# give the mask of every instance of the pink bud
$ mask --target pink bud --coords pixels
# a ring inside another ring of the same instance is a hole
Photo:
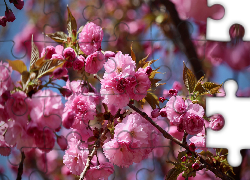
[[[71,68],[73,65],[74,64],[70,61],[66,61],[63,66],[63,68]]]
[[[189,146],[189,150],[193,152],[194,152],[196,148],[194,143],[190,143]]]
[[[167,117],[167,113],[165,109],[161,109],[160,114],[162,117]]]
[[[60,147],[62,150],[66,150],[68,145],[67,140],[64,136],[57,136],[57,142]]]
[[[7,101],[11,96],[10,91],[6,91],[1,95],[3,96],[1,96],[4,101]]]
[[[57,68],[57,69],[53,71],[53,77],[57,79],[62,78],[60,77],[64,77],[63,76],[68,74],[68,70],[65,68]]]
[[[73,112],[69,111],[65,113],[63,113],[62,117],[63,115],[62,121],[62,125],[67,129],[69,129],[72,125],[74,122],[74,118],[75,114]]]
[[[176,89],[170,89],[169,91],[169,95],[173,96],[177,96],[178,92]]]
[[[154,109],[151,113],[152,118],[157,118],[160,114],[160,110],[161,109],[158,108]]]
[[[165,97],[159,97],[159,100],[162,104],[165,100]]]
[[[145,71],[148,76],[151,74],[152,70],[153,69],[149,66],[147,66],[145,70]]]
[[[16,19],[12,11],[13,10],[7,9],[6,9],[5,13],[6,19],[8,22],[12,22]]]
[[[23,8],[24,4],[23,0],[16,0],[15,2],[14,0],[14,5],[17,9],[21,10]]]
[[[65,97],[68,97],[72,95],[72,91],[68,89],[64,88],[60,88],[59,90],[61,94]]]
[[[81,70],[84,65],[84,61],[80,58],[77,58],[73,63],[73,69],[76,70]]]
[[[182,162],[186,161],[187,157],[185,156],[184,155],[181,159]]]
[[[7,18],[4,16],[0,16],[0,26],[1,24],[4,28],[6,26]]]
[[[198,163],[194,163],[192,166],[192,167],[194,170],[198,170],[199,168],[200,167]]]
[[[115,53],[111,51],[105,51],[104,55],[105,57],[106,58],[115,57]]]

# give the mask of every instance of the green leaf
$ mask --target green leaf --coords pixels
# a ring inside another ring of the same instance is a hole
[[[22,60],[17,60],[11,61],[13,60],[7,60],[9,64],[12,68],[14,70],[20,73],[21,74],[25,71],[27,71],[27,68],[25,64]]]
[[[177,178],[179,175],[179,174],[183,172],[183,169],[180,167],[176,167],[172,168],[171,170],[169,170],[167,175],[165,179],[166,180],[177,180]]]
[[[145,98],[145,99],[150,105],[154,110],[156,108],[156,104],[159,108],[159,101],[158,97],[154,94],[150,92],[147,92],[147,94]]]
[[[85,26],[82,26],[78,29],[77,34],[81,33],[81,32],[84,27]]]
[[[203,94],[207,93],[207,90],[202,86],[201,82],[197,82],[197,83],[194,89],[194,92],[197,92],[199,94]]]
[[[60,31],[55,33],[46,34],[46,36],[59,43],[61,43],[65,41],[67,41],[67,37],[69,37],[63,32]]]
[[[184,66],[183,73],[183,81],[186,87],[190,93],[193,93],[194,91],[195,86],[197,81],[195,76],[191,70],[187,68],[184,62],[183,61]]]
[[[60,67],[62,67],[65,62],[65,61],[58,60],[54,59],[56,60],[50,60],[46,61],[46,63],[40,68],[38,72],[38,76],[37,78],[43,77],[43,76],[51,74],[54,70]]]
[[[77,30],[77,25],[76,21],[69,8],[68,6],[67,8],[68,12],[67,27],[68,33],[71,38],[72,36],[72,30]]]
[[[219,90],[222,86],[222,84],[219,85],[215,83],[209,82],[205,82],[203,85],[203,87],[207,90],[209,94],[214,94],[219,92]]]
[[[132,59],[136,64],[136,57],[134,52],[132,48],[132,43],[131,45],[131,55]]]
[[[198,154],[208,157],[209,155],[210,157],[214,155],[209,151],[202,151]]]

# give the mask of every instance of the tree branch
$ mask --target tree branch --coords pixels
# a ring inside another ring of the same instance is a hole
[[[157,124],[144,112],[143,112],[133,105],[132,104],[128,104],[129,107],[138,113],[144,118],[148,121],[162,133],[164,137],[173,141],[177,144],[186,149],[187,151],[193,153],[189,150],[189,146],[186,144],[184,144],[180,141],[172,136],[167,132],[163,129]],[[226,175],[218,169],[214,167],[209,164],[200,156],[196,153],[193,152],[194,156],[197,157],[199,156],[200,160],[200,161],[204,166],[205,168],[210,170],[211,171],[216,175],[224,180],[231,180],[231,178]]]
[[[25,157],[25,155],[23,151],[21,153],[21,161],[19,165],[18,170],[17,179],[15,180],[21,180],[22,179],[23,169],[23,165]]]

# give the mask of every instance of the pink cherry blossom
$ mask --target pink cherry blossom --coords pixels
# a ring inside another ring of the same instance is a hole
[[[28,120],[28,116],[33,106],[33,104],[30,98],[28,98],[26,94],[24,92],[20,91],[13,93],[6,103],[6,109],[8,113],[9,117],[16,121],[17,121],[24,127],[26,127]]]
[[[109,58],[107,62],[104,65],[105,71],[104,78],[112,78],[116,76],[117,75],[121,74],[123,76],[121,77],[134,76],[135,72],[136,65],[134,61],[132,59],[130,55],[126,54],[125,55],[120,51],[116,53],[115,57],[113,57]]]
[[[63,55],[64,47],[62,45],[58,45],[55,47],[55,51],[57,55],[61,55],[62,56]]]
[[[66,88],[70,90],[74,93],[78,92],[81,93],[85,93],[92,92],[97,93],[97,92],[95,88],[95,86],[94,88],[90,82],[88,86],[87,82],[83,81],[84,80],[80,80],[69,82],[71,81],[67,80],[66,84],[67,85],[63,87]]]
[[[13,86],[11,76],[12,71],[12,67],[7,63],[1,61],[0,64],[0,72],[1,70],[0,77],[0,95],[2,95],[5,91],[9,91],[12,90]]]
[[[23,147],[32,147],[34,142],[34,138],[26,133],[25,130],[20,123],[16,122],[13,122],[8,128],[8,129],[5,135],[5,142],[11,146],[16,146],[17,149],[21,149]],[[31,150],[33,148],[23,148],[22,150],[26,152]]]
[[[101,48],[101,43],[103,39],[103,31],[101,27],[91,22],[87,23],[79,34],[79,45],[81,50],[87,55],[89,55],[93,53]]]
[[[137,72],[135,74],[136,80],[136,84],[134,86],[130,86],[128,93],[131,99],[137,100],[138,101],[142,99],[147,95],[147,91],[151,86],[151,81],[149,79],[147,74],[146,74],[144,69],[140,68],[139,68]]]
[[[105,78],[101,80],[101,88],[100,92],[102,96],[103,97],[104,97],[103,103],[107,104],[108,106],[113,105],[115,105],[117,109],[118,108],[122,109],[124,107],[128,104],[130,99],[128,95],[128,94],[125,93],[125,88],[126,86],[122,83],[125,82],[124,78],[120,77],[122,76],[117,76],[116,78],[110,79],[105,79]]]
[[[217,131],[222,129],[224,125],[225,121],[223,117],[224,116],[219,115],[221,114],[215,114],[217,115],[213,115],[210,119],[209,127],[213,130]]]
[[[202,131],[204,124],[204,119],[191,111],[188,111],[183,117],[183,121],[184,127],[187,133],[192,135],[197,134]]]
[[[169,100],[166,105],[166,110],[168,119],[175,125],[176,125],[180,124],[181,120],[181,115],[185,114],[188,109],[189,104],[191,104],[191,102],[187,101],[188,100],[184,101],[181,96],[172,96]]]
[[[64,111],[62,115],[62,125],[67,129],[68,129],[73,125],[75,118],[74,120],[75,114],[75,113],[70,110],[72,109],[68,109],[64,110]]]
[[[41,90],[32,96],[33,105],[34,104],[31,111],[30,116],[33,121],[37,123],[38,126],[42,128],[44,127],[48,127],[55,130],[56,129],[60,127],[61,123],[61,119],[59,115],[63,113],[63,105],[61,100],[61,96],[51,90]]]
[[[62,55],[58,54],[52,54],[51,60],[64,60],[64,57]]]
[[[146,144],[146,145],[148,144],[148,140],[152,130],[151,128],[150,130],[148,124],[144,123],[141,123],[144,121],[140,119],[142,118],[139,114],[135,113],[137,114],[129,114],[131,115],[124,117],[126,118],[122,121],[127,123],[120,123],[115,126],[115,136],[117,136],[118,140],[127,140],[140,145]]]
[[[198,133],[197,135],[192,137],[193,138],[188,139],[193,143],[194,143],[198,150],[199,149],[205,150],[207,149],[206,147],[205,138],[205,134],[203,133]]]
[[[45,56],[45,59],[51,59],[53,54],[56,54],[55,49],[56,48],[52,46],[48,46],[45,48],[43,48],[41,55],[41,57]]]
[[[130,148],[131,142],[125,140],[119,141],[115,140],[117,139],[112,139],[112,140],[104,144],[103,147],[104,155],[108,158],[110,162],[118,166],[123,167],[128,167],[133,164],[134,155],[134,149],[132,149]]]
[[[89,153],[87,144],[81,143],[82,142],[74,138],[71,138],[69,142],[69,150],[68,148],[65,152],[65,154],[63,157],[63,162],[70,171],[71,173],[76,175],[80,175],[84,169],[85,166],[87,161],[88,155]]]
[[[97,51],[92,54],[91,54],[86,58],[85,71],[91,74],[95,74],[102,69],[103,65],[105,62],[105,57],[101,51]]]
[[[52,150],[54,146],[55,142],[55,136],[54,134],[50,129],[46,128],[40,131],[35,132],[35,135],[34,135],[36,147],[37,147],[43,151],[46,152],[48,152]]]
[[[83,141],[87,142],[88,138],[92,136],[93,136],[93,131],[89,128],[87,124],[86,124],[82,121],[80,121],[77,126],[72,126],[75,127],[70,129],[72,129],[74,133],[72,133],[73,137],[74,137],[81,140],[82,141]]]
[[[88,123],[89,120],[93,120],[95,115],[96,115],[96,108],[95,110],[96,104],[94,98],[91,93],[76,93],[72,95],[66,103],[65,106],[63,114],[64,113],[68,113],[68,109],[72,111],[73,114],[74,112],[74,119],[75,119],[73,124],[72,127],[77,127],[80,122],[80,121],[84,121],[84,123]]]
[[[100,180],[98,179],[108,180],[108,177],[112,174],[114,173],[114,167],[111,163],[107,162],[102,162],[104,163],[99,164],[101,165],[90,167],[91,168],[87,171],[86,176],[86,180]]]
[[[63,55],[66,60],[70,61],[70,62],[75,60],[76,58],[76,53],[74,49],[70,47],[66,48],[65,48],[63,52]]]
[[[111,51],[105,51],[104,56],[105,54],[105,58],[107,58],[107,59],[111,57],[115,57],[115,53]]]
[[[73,63],[73,69],[76,70],[81,70],[84,65],[84,61],[85,59],[81,54]]]

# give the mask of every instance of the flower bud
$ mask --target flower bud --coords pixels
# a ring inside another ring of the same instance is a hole
[[[62,120],[62,125],[67,129],[69,129],[72,125],[73,124],[75,119],[74,118],[75,114],[73,112],[69,111],[67,113],[63,113]]]
[[[24,1],[22,0],[16,0],[14,1],[14,5],[17,9],[21,10],[22,9],[24,5]]]
[[[182,162],[185,162],[187,158],[186,156],[183,156],[181,159]]]
[[[149,77],[152,72],[152,68],[149,66],[147,66],[145,70],[146,73]]]
[[[165,110],[161,109],[160,114],[162,117],[167,117],[167,113],[165,109],[163,109]]]
[[[158,108],[154,109],[151,113],[152,118],[157,118],[160,114],[160,110],[161,109]]]
[[[61,94],[65,97],[68,97],[72,95],[72,91],[66,88],[60,88],[59,90]]]
[[[12,11],[13,10],[11,10],[7,8],[5,12],[6,19],[8,22],[12,22],[16,19]]]
[[[107,59],[111,57],[115,57],[115,53],[111,51],[105,51],[104,56],[106,57],[104,58],[108,58]]]
[[[166,100],[165,97],[159,97],[159,101],[162,103]]]
[[[57,68],[57,69],[53,71],[53,77],[57,79],[59,79],[65,75],[69,74],[68,73],[68,70],[65,68]]]
[[[66,150],[68,145],[67,140],[64,136],[57,136],[57,142],[60,147],[62,150]]]
[[[194,143],[190,143],[189,146],[189,150],[192,152],[194,152],[196,148]]]
[[[1,96],[4,101],[7,101],[11,96],[10,91],[5,91]]]
[[[192,166],[192,167],[194,170],[198,170],[199,168],[200,167],[198,163],[194,163]]]
[[[170,89],[169,91],[169,95],[172,96],[177,96],[178,92],[176,89]]]
[[[4,28],[6,25],[7,20],[6,16],[0,16],[0,26],[1,24]]]

